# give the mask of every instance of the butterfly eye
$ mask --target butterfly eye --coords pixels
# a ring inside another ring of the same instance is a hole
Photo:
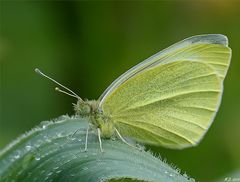
[[[97,110],[99,114],[103,114],[103,113],[102,109],[98,108],[98,110]]]
[[[81,116],[86,116],[90,114],[91,114],[92,109],[90,105],[89,104],[85,102],[80,101],[75,105],[75,109],[76,113],[80,115]]]

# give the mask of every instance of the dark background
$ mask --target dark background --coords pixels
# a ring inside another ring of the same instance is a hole
[[[34,72],[34,67],[39,67],[48,74],[78,93],[82,98],[97,99],[109,84],[121,74],[136,64],[164,48],[187,37],[198,34],[213,33],[227,34],[233,53],[231,65],[225,83],[225,89],[221,106],[214,123],[200,144],[196,147],[179,151],[154,147],[150,149],[177,166],[199,181],[211,181],[231,177],[235,172],[240,181],[240,80],[240,2],[227,0],[205,1],[176,1],[126,2],[83,2],[71,1],[67,2],[29,1],[1,1],[0,20],[1,31],[0,36],[0,71],[1,75],[0,104],[0,149],[22,133],[29,130],[41,121],[52,119],[64,114],[73,114],[72,103],[76,102],[76,99],[54,92],[55,84],[38,76]]]

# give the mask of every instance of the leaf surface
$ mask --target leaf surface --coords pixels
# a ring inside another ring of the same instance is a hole
[[[29,132],[23,135],[13,142],[0,152],[0,181],[34,181],[38,182],[47,181],[82,181],[86,182],[109,181],[152,181],[156,182],[165,181],[192,181],[186,175],[182,175],[175,169],[151,154],[150,152],[140,151],[130,147],[117,140],[103,140],[104,153],[100,152],[99,144],[96,133],[92,130],[89,134],[88,143],[88,151],[84,153],[85,138],[86,130],[88,123],[87,119],[63,116],[53,122],[42,122],[40,126],[33,129]],[[72,136],[71,135],[78,129],[77,133]]]

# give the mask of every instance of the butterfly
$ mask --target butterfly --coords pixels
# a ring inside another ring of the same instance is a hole
[[[76,112],[79,116],[89,118],[90,125],[98,131],[98,135],[101,151],[103,151],[101,138],[110,138],[116,134],[123,142],[130,145],[124,137],[130,138],[140,143],[160,146],[175,149],[182,149],[188,147],[195,146],[203,137],[212,123],[220,105],[223,92],[223,84],[231,59],[231,50],[228,46],[228,40],[226,36],[219,34],[207,34],[194,36],[183,40],[159,52],[130,69],[115,80],[103,93],[98,100],[86,101],[82,100],[78,95],[66,87],[44,74],[38,68],[35,71],[50,79],[68,91],[68,92],[55,88],[59,91],[77,98],[78,100],[74,108]],[[87,141],[85,145],[85,150],[87,150]],[[87,129],[86,142],[88,134]]]

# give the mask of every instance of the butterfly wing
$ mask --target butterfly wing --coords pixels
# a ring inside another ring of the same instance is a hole
[[[213,68],[215,68],[220,77],[223,78],[225,77],[230,61],[231,51],[228,47],[228,40],[226,36],[219,34],[208,34],[204,35],[199,35],[188,38],[181,41],[159,52],[138,64],[130,69],[115,80],[102,94],[99,99],[100,103],[99,105],[100,107],[109,93],[110,93],[120,85],[127,80],[137,74],[149,67],[170,62],[173,62],[177,60],[183,60],[200,61],[211,64]]]
[[[138,68],[134,71],[128,73],[128,79],[122,81],[104,97],[101,107],[104,113],[112,119],[116,127],[122,135],[131,137],[141,142],[164,146],[170,148],[184,148],[197,144],[208,129],[212,122],[220,104],[223,88],[223,80],[230,62],[231,50],[224,44],[220,44],[216,40],[209,43],[204,38],[204,42],[188,44],[182,42],[173,48],[167,49],[166,53],[161,55],[159,60],[152,61],[148,60],[151,64],[146,63],[145,67],[136,72]]]

